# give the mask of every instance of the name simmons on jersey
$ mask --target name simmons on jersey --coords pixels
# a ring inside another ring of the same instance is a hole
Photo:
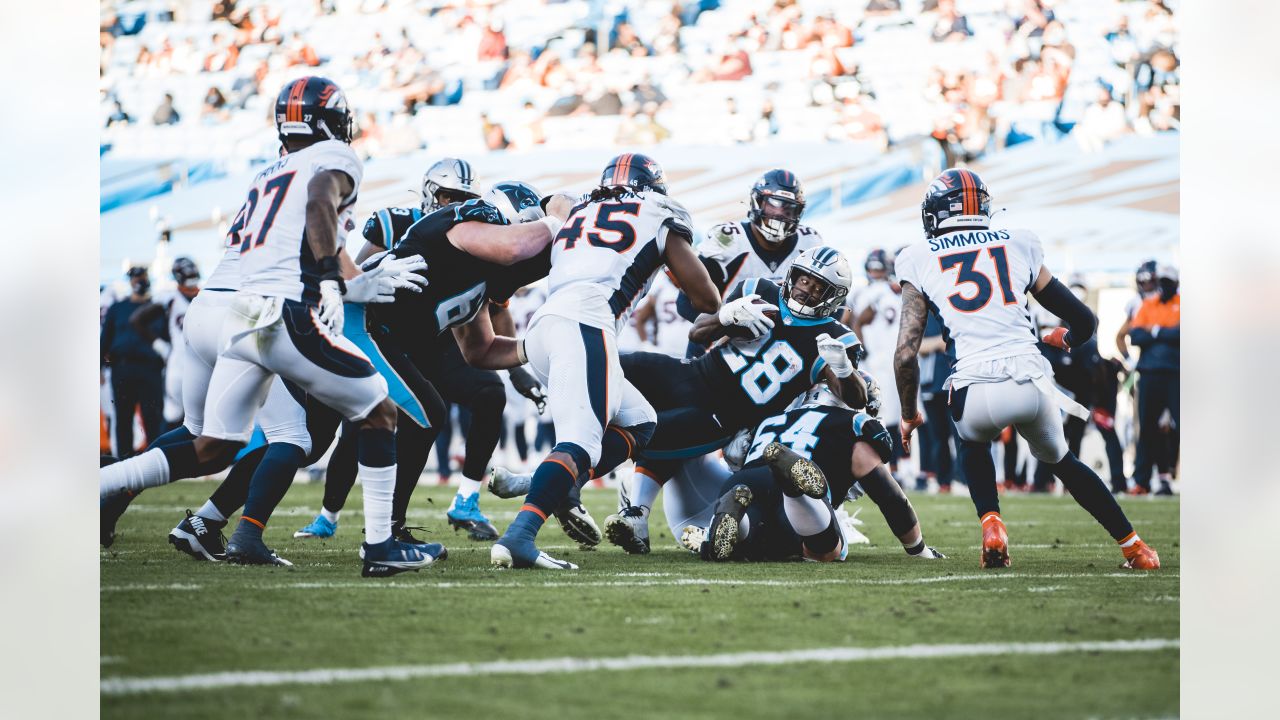
[[[984,231],[956,232],[938,237],[930,238],[928,241],[931,252],[951,248],[985,244],[989,242],[1010,240],[1011,236],[1008,230],[997,230],[993,231]]]

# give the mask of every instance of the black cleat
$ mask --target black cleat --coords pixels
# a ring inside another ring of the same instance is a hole
[[[100,543],[102,547],[108,548],[114,543],[116,526],[119,519],[137,494],[125,492],[112,496],[100,502]]]
[[[739,528],[743,516],[753,500],[753,494],[748,486],[741,484],[734,486],[718,500],[713,518],[706,534],[706,539],[702,544],[700,554],[703,560],[718,561],[730,560],[739,541]]]
[[[770,442],[763,451],[763,457],[771,469],[775,482],[785,494],[794,497],[802,495],[817,499],[826,497],[828,488],[825,476],[816,464],[778,442]]]
[[[292,567],[293,563],[280,557],[272,550],[265,545],[260,536],[245,533],[235,532],[226,547],[225,559],[228,563],[244,565],[275,565]]]
[[[216,521],[193,514],[187,509],[186,516],[168,535],[168,542],[178,550],[187,554],[197,560],[220,561],[225,559],[225,539],[221,533],[227,521]]]

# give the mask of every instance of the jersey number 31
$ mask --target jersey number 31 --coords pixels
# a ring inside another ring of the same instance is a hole
[[[953,307],[962,312],[971,313],[982,309],[989,303],[993,294],[992,282],[988,275],[974,268],[981,254],[980,249],[950,254],[939,257],[940,268],[944,273],[953,268],[959,267],[956,279],[957,288],[963,283],[971,284],[977,289],[972,296],[966,298],[960,290],[948,296],[948,300]],[[994,246],[986,249],[994,265],[1003,301],[1005,305],[1015,304],[1017,300],[1012,288],[1009,265],[1005,246]]]

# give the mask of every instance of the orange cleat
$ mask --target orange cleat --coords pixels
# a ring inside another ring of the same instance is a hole
[[[1160,568],[1159,556],[1155,550],[1140,539],[1128,548],[1121,548],[1126,560],[1120,567],[1124,569],[1141,570],[1156,570]]]
[[[994,511],[983,516],[981,520],[983,538],[981,564],[981,568],[993,568],[1010,567],[1007,530],[1000,515]]]

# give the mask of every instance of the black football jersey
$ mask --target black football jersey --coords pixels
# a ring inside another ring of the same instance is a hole
[[[861,353],[861,344],[853,331],[833,318],[805,319],[791,313],[782,300],[780,285],[766,279],[750,278],[738,285],[725,300],[731,301],[750,294],[758,294],[761,300],[776,305],[780,310],[773,329],[754,340],[732,337],[695,361],[716,391],[718,416],[739,428],[753,425],[765,417],[782,411],[817,382],[826,364],[818,354],[816,337],[824,333],[844,343],[855,366]]]
[[[371,321],[382,325],[404,342],[415,343],[430,342],[449,328],[467,323],[477,315],[489,299],[504,304],[516,290],[545,276],[550,268],[550,248],[532,258],[510,266],[487,262],[456,247],[446,237],[448,230],[463,222],[476,221],[494,224],[508,224],[498,209],[480,199],[452,204],[426,215],[410,226],[390,252],[397,257],[421,255],[429,266],[421,273],[429,282],[420,294],[405,289],[398,291],[394,303],[369,305]]]
[[[424,216],[424,212],[418,207],[408,208],[388,207],[375,212],[367,219],[362,231],[363,237],[372,245],[383,250],[391,248],[404,236],[408,229]]]
[[[854,444],[861,431],[861,424],[870,419],[870,415],[845,408],[814,405],[808,405],[767,418],[759,424],[744,463],[744,469],[763,466],[765,462],[762,456],[764,448],[773,441],[780,442],[818,465],[827,479],[832,503],[835,507],[843,502],[856,480],[852,474],[852,453]]]

